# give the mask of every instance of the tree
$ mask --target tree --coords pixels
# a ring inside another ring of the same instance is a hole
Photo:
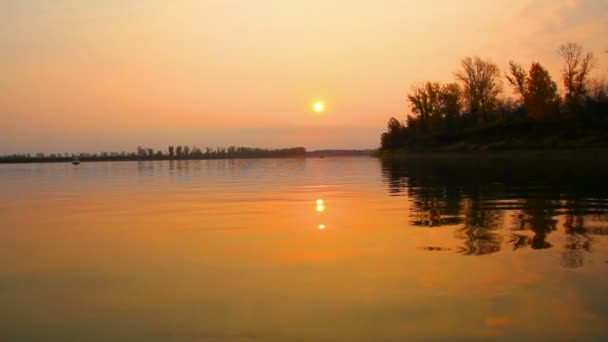
[[[442,84],[438,82],[425,82],[424,84],[413,87],[408,97],[411,104],[411,108],[412,112],[418,114],[418,118],[420,122],[419,128],[422,128],[427,133],[437,133],[446,129],[454,128],[456,119],[458,118],[461,112],[461,107],[462,88],[456,83]]]
[[[408,98],[411,103],[412,112],[418,114],[422,125],[426,129],[430,132],[434,132],[434,126],[436,126],[441,116],[440,111],[441,107],[440,98],[441,85],[437,82],[425,82],[424,84],[412,87],[412,92],[408,94]]]
[[[176,148],[175,152],[177,156],[177,157],[181,157],[182,153],[182,146],[180,145],[179,144]]]
[[[393,149],[403,147],[401,143],[403,141],[402,137],[404,129],[403,125],[395,118],[393,117],[389,119],[387,126],[388,131],[381,134],[381,149]]]
[[[202,156],[202,152],[200,148],[196,147],[195,146],[192,150],[191,154],[196,157],[200,157],[199,158]]]
[[[137,156],[140,157],[146,157],[146,149],[140,146],[138,146],[137,149]]]
[[[565,102],[568,104],[570,111],[577,111],[582,97],[587,93],[586,82],[593,65],[594,60],[592,52],[584,53],[582,47],[575,43],[568,43],[560,46],[558,50],[559,55],[563,58],[562,78],[564,83],[565,91]]]
[[[538,63],[532,63],[529,74],[529,76],[526,80],[526,91],[524,97],[527,99],[526,104],[528,108],[530,118],[537,121],[542,121],[554,118],[559,114],[559,97],[557,93],[557,86],[550,76],[549,72]]]
[[[455,73],[456,78],[462,83],[464,88],[463,95],[471,113],[477,120],[479,126],[483,127],[490,123],[490,114],[496,111],[497,107],[497,96],[502,90],[502,84],[500,78],[500,71],[496,64],[489,60],[483,60],[478,57],[466,57],[461,62],[462,70]]]
[[[513,86],[515,93],[520,95],[523,103],[527,102],[525,98],[526,96],[527,90],[526,86],[527,74],[523,67],[515,62],[510,60],[509,65],[509,74],[505,74],[506,77],[510,84]]]
[[[455,128],[457,120],[460,116],[462,109],[461,101],[462,95],[462,90],[458,83],[449,83],[441,86],[440,95],[439,95],[441,107],[441,112],[443,113],[446,126],[447,130],[452,130]]]
[[[559,97],[557,93],[557,87],[547,70],[538,63],[532,63],[528,74],[522,66],[510,60],[509,65],[509,74],[505,75],[515,92],[521,96],[521,100],[528,111],[528,117],[536,121],[541,121],[553,118],[559,113]]]
[[[608,129],[608,82],[604,79],[594,79],[589,82],[589,88],[585,106],[585,110],[589,118],[594,121],[594,126],[598,128],[598,124]]]
[[[608,81],[605,79],[592,79],[589,83],[588,91],[588,95],[593,101],[600,102],[606,102],[608,99]]]
[[[169,157],[172,157],[170,158],[174,157],[175,153],[174,155],[175,151],[174,146],[168,146],[168,149]]]
[[[425,82],[424,84],[412,87],[412,92],[408,94],[408,98],[411,103],[411,108],[414,113],[418,114],[423,121],[430,119],[434,112],[438,111],[439,103],[440,84],[436,82]]]

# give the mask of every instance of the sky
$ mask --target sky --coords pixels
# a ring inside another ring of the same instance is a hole
[[[413,85],[428,80],[450,82],[463,57],[477,55],[490,58],[504,70],[511,58],[527,66],[535,60],[547,67],[559,85],[560,59],[556,51],[561,43],[576,42],[596,55],[595,78],[608,76],[608,0],[472,0],[366,1],[308,0],[304,1],[264,0],[249,1],[155,0],[1,0],[0,9],[0,153],[133,151],[139,145],[166,150],[167,145],[284,147],[303,146],[310,150],[330,148],[378,148],[380,135],[391,115],[403,120],[410,111],[405,97]],[[313,102],[324,101],[327,110],[321,115],[311,111]]]

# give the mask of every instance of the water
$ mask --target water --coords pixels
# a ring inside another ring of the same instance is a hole
[[[568,162],[436,162],[384,163],[373,157],[154,162],[0,165],[0,341],[387,341],[420,340],[601,340],[608,338],[608,275],[608,187],[603,166]]]

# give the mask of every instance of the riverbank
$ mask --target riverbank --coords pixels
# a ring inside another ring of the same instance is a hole
[[[397,161],[406,160],[475,160],[479,159],[488,160],[496,159],[497,160],[512,159],[527,160],[525,159],[544,160],[583,160],[608,162],[608,147],[598,147],[596,148],[579,148],[547,149],[533,148],[529,149],[493,150],[465,150],[451,151],[438,149],[414,150],[403,149],[378,151],[375,156],[385,160],[393,160]]]

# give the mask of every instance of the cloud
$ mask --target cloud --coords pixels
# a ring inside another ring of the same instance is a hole
[[[593,52],[597,55],[603,55],[606,49],[605,38],[608,34],[608,5],[608,1],[580,0],[521,0],[519,10],[511,11],[511,16],[506,17],[497,24],[503,27],[502,31],[505,38],[496,43],[496,48],[515,52],[510,55],[517,60],[527,63],[531,61],[539,61],[548,68],[553,75],[558,75],[562,62],[556,51],[560,45],[569,42],[579,43],[587,51]],[[603,66],[597,66],[603,70]],[[604,64],[603,60],[600,64]]]
[[[531,0],[528,6],[526,6],[522,14],[523,17],[532,22],[536,21],[541,29],[540,32],[551,33],[563,33],[564,31],[575,30],[580,27],[591,26],[598,24],[602,24],[608,28],[608,16],[604,15],[608,12],[608,2],[604,1],[586,0]]]

